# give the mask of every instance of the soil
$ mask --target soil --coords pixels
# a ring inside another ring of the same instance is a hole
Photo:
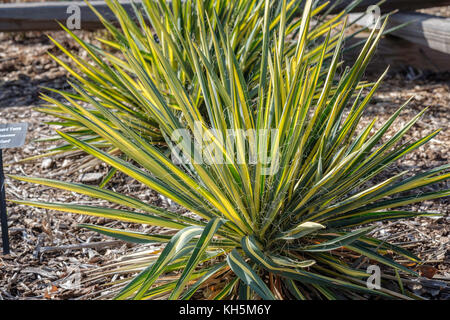
[[[111,227],[125,226],[138,231],[148,231],[143,226],[127,224],[89,217],[21,206],[8,202],[8,222],[10,230],[11,255],[0,256],[0,299],[52,299],[85,298],[98,289],[99,284],[80,285],[78,275],[86,270],[93,270],[126,254],[145,249],[141,246],[125,244],[77,227],[78,223],[94,223]],[[0,33],[0,123],[19,122],[29,122],[29,132],[25,146],[21,148],[4,150],[5,173],[10,174],[52,177],[67,181],[80,181],[88,173],[100,172],[106,174],[108,168],[101,163],[93,167],[80,168],[77,157],[44,159],[19,163],[21,159],[41,154],[51,147],[51,143],[34,142],[34,140],[53,136],[56,126],[45,124],[53,119],[32,109],[40,105],[39,94],[43,87],[66,89],[66,73],[45,52],[50,52],[65,59],[43,33],[29,32],[12,34]],[[450,74],[425,74],[419,77],[412,77],[406,72],[391,74],[384,82],[365,114],[361,127],[378,116],[377,126],[381,125],[396,109],[410,97],[414,97],[394,126],[397,130],[425,107],[430,107],[418,124],[410,132],[408,138],[418,138],[440,128],[440,134],[429,143],[401,160],[386,175],[391,175],[404,170],[419,171],[450,163]],[[450,279],[450,197],[411,206],[407,209],[439,213],[441,217],[429,218],[418,218],[380,224],[377,229],[377,236],[405,246],[423,260],[425,265],[431,269],[435,279]],[[70,193],[7,179],[6,190],[8,199],[20,199],[97,204],[90,199]],[[117,175],[109,186],[115,190],[135,195],[156,205],[165,206],[171,205],[155,192],[145,188],[128,177]],[[82,55],[77,46],[62,32],[52,32],[49,34],[74,52]],[[448,289],[424,293],[431,298],[450,299]],[[450,188],[450,181],[429,187],[433,189]],[[80,36],[92,39],[93,34],[80,31]],[[369,74],[367,80],[375,80],[377,75]]]

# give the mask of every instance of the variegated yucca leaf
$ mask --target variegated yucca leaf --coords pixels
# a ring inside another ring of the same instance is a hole
[[[251,25],[252,31],[237,41],[238,34],[215,17],[210,23],[199,25],[198,17],[210,17],[211,3],[217,4],[215,11],[220,12],[220,2],[198,1],[190,7],[175,1],[171,10],[188,10],[181,21],[164,9],[164,2],[157,2],[167,16],[166,23],[157,28],[159,42],[150,36],[130,41],[141,31],[116,8],[124,33],[120,48],[124,58],[120,63],[110,56],[110,62],[115,64],[111,76],[127,86],[109,89],[126,91],[127,100],[112,99],[106,104],[101,90],[96,91],[85,81],[71,83],[76,95],[60,92],[65,101],[48,98],[59,110],[111,146],[105,147],[74,134],[57,131],[62,139],[173,201],[193,213],[188,217],[103,188],[39,178],[13,177],[21,180],[75,192],[121,205],[129,209],[113,209],[73,204],[61,204],[16,200],[17,203],[68,212],[93,215],[167,228],[168,232],[161,235],[91,225],[86,227],[106,235],[137,243],[164,243],[162,251],[156,255],[143,254],[119,264],[111,272],[140,272],[131,282],[118,281],[118,299],[151,299],[155,298],[262,299],[363,299],[375,295],[386,298],[417,298],[410,292],[399,293],[383,287],[379,290],[367,288],[364,281],[370,275],[360,268],[366,261],[383,265],[386,273],[417,274],[394,260],[398,255],[417,263],[419,259],[402,248],[372,237],[372,222],[420,216],[429,213],[406,211],[405,205],[450,195],[450,190],[420,193],[420,188],[449,179],[450,164],[409,177],[403,172],[373,184],[374,179],[405,155],[415,150],[438,134],[434,132],[417,140],[403,140],[409,129],[420,119],[422,112],[387,139],[385,135],[399,115],[403,107],[376,130],[374,121],[359,131],[358,123],[382,79],[369,87],[361,86],[361,79],[385,27],[372,32],[353,65],[342,70],[340,56],[343,44],[345,27],[335,36],[332,25],[327,26],[312,55],[310,38],[318,32],[310,24],[315,13],[312,0],[305,1],[292,51],[287,49],[289,3],[283,0],[277,14],[270,13],[270,1],[259,3],[262,18]],[[168,155],[133,126],[119,110],[128,106],[127,101],[134,101],[142,118],[151,119],[172,154]],[[176,44],[167,39],[167,32],[175,30],[174,25],[185,33],[199,27],[199,37],[185,37]],[[258,61],[244,59],[252,35],[262,40],[252,54]],[[109,153],[110,148],[119,150],[125,157]],[[255,154],[258,161],[247,161]],[[367,259],[355,264],[359,256]]]
[[[86,53],[87,58],[75,55],[51,38],[54,43],[67,57],[71,63],[67,63],[55,56],[51,55],[89,94],[94,95],[101,104],[112,111],[150,143],[165,148],[165,143],[156,120],[150,116],[144,106],[134,95],[133,88],[139,88],[134,79],[134,70],[123,56],[130,50],[140,63],[170,107],[179,110],[171,92],[172,88],[166,84],[163,78],[155,51],[151,44],[154,39],[160,44],[160,52],[167,60],[167,65],[174,69],[177,77],[192,97],[198,111],[205,113],[205,103],[202,98],[200,80],[196,77],[195,62],[190,47],[191,39],[201,43],[201,48],[214,70],[226,76],[223,59],[212,59],[218,51],[222,54],[224,41],[229,41],[245,80],[250,86],[248,93],[251,98],[257,94],[261,48],[265,42],[276,40],[280,32],[285,33],[285,37],[292,38],[298,32],[301,21],[296,18],[302,10],[305,1],[288,1],[283,12],[283,1],[278,1],[267,10],[272,18],[268,27],[267,38],[263,39],[261,31],[265,13],[264,0],[248,1],[209,0],[195,1],[172,1],[169,5],[164,1],[146,0],[134,10],[137,21],[130,16],[116,0],[105,1],[111,10],[118,18],[121,28],[117,28],[93,9],[106,27],[107,33],[106,37],[100,39],[102,46],[96,46],[83,40],[74,33],[61,25]],[[63,109],[54,100],[44,95],[45,104],[36,109],[60,119],[49,123],[63,126],[64,130],[98,147],[108,147],[110,153],[118,151],[111,144]],[[304,59],[318,59],[323,43],[319,41],[330,28],[336,29],[342,26],[345,15],[361,0],[357,0],[339,14],[325,19],[327,3],[314,0],[312,15],[315,19],[315,25],[309,30],[307,50]],[[37,141],[59,142],[57,146],[51,148],[44,154],[25,159],[30,160],[41,157],[61,154],[68,155],[74,152],[75,148],[57,135]],[[277,50],[283,50],[287,58],[295,52],[295,42],[290,39],[278,43]],[[327,60],[338,40],[338,35],[334,34],[330,39],[326,55]],[[68,96],[80,102],[87,102],[79,93],[67,92]],[[116,172],[113,168],[101,183],[105,185]],[[280,68],[284,68],[285,61],[281,61]],[[280,22],[284,29],[277,30]],[[90,162],[85,165],[93,166],[96,162]]]

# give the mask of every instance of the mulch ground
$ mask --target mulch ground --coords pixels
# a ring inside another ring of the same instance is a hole
[[[125,244],[77,227],[78,223],[94,223],[111,227],[126,227],[141,231],[148,231],[143,226],[126,224],[101,219],[20,206],[8,203],[11,251],[9,256],[0,256],[0,299],[61,299],[87,297],[98,289],[99,284],[83,285],[83,277],[79,277],[80,272],[95,269],[131,252],[142,250],[142,246]],[[48,143],[34,143],[35,139],[53,136],[55,126],[45,124],[53,119],[32,109],[40,104],[39,93],[42,86],[60,89],[66,88],[66,73],[46,55],[47,51],[60,55],[44,34],[30,32],[11,35],[0,33],[0,123],[29,122],[29,133],[24,148],[4,150],[5,172],[9,174],[28,175],[56,178],[67,181],[82,181],[87,173],[106,173],[108,168],[101,164],[91,167],[79,166],[78,156],[36,160],[17,164],[20,159],[44,153],[52,145]],[[410,132],[407,138],[418,138],[440,128],[442,132],[429,143],[400,161],[385,174],[390,175],[406,170],[417,172],[449,163],[450,151],[450,75],[440,74],[427,74],[413,80],[407,72],[389,75],[366,112],[361,125],[365,125],[374,118],[379,117],[376,126],[380,126],[395,110],[411,96],[415,97],[395,124],[395,129],[399,129],[410,119],[425,107],[431,108]],[[427,273],[437,279],[450,279],[450,198],[445,198],[408,207],[413,210],[440,213],[441,217],[412,219],[380,224],[377,230],[377,236],[397,244],[401,244],[419,256],[428,268]],[[44,187],[27,184],[8,179],[6,187],[8,199],[21,199],[77,203],[82,204],[104,204],[81,196]],[[170,206],[168,202],[155,192],[145,188],[128,177],[117,175],[108,187],[133,195],[160,206]],[[427,290],[420,287],[416,291],[430,298],[450,299],[448,289]],[[52,32],[51,35],[76,53],[78,49],[63,32]],[[432,189],[450,188],[450,182],[428,187]],[[92,37],[92,34],[80,32],[82,37]],[[375,75],[367,75],[371,81]]]

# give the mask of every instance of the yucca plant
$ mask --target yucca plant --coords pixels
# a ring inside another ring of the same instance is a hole
[[[99,40],[104,47],[99,47],[84,41],[71,31],[62,26],[86,53],[87,58],[76,56],[54,40],[50,38],[72,63],[68,64],[59,58],[52,56],[89,94],[97,97],[98,102],[115,113],[121,120],[126,121],[136,130],[140,131],[143,138],[150,143],[165,148],[165,142],[161,135],[157,122],[146,111],[129,88],[128,80],[133,83],[135,75],[133,69],[123,57],[127,50],[139,50],[146,63],[146,71],[151,77],[169,106],[179,110],[170,88],[165,82],[158,66],[158,59],[150,43],[153,39],[157,40],[165,57],[186,91],[194,98],[193,102],[201,112],[206,112],[189,45],[192,40],[202,43],[202,51],[209,59],[215,71],[219,73],[221,66],[211,58],[223,43],[218,43],[213,40],[222,41],[219,34],[222,28],[227,31],[227,40],[236,57],[252,98],[257,94],[262,38],[259,27],[263,24],[264,8],[264,1],[229,1],[221,0],[181,1],[172,1],[170,6],[164,1],[144,0],[141,8],[134,7],[134,15],[138,20],[134,20],[116,0],[106,0],[107,4],[118,20],[122,28],[118,29],[91,7],[105,26],[107,33],[107,37]],[[332,17],[328,17],[326,8],[333,8],[328,3],[314,1],[312,15],[316,20],[308,35],[306,48],[308,52],[302,59],[319,59],[322,42],[319,41],[330,27],[337,28],[342,25],[345,14],[361,1],[359,0],[351,4],[340,13]],[[98,147],[109,147],[110,154],[117,155],[119,151],[94,131],[86,127],[79,121],[44,97],[50,103],[35,109],[60,119],[48,124],[63,126],[65,131]],[[302,11],[303,1],[287,1],[284,17],[281,10],[283,2],[277,1],[270,8],[272,20],[268,33],[271,39],[275,36],[278,23],[283,18],[286,37],[292,38],[298,33],[300,22],[297,14]],[[41,139],[37,142],[57,142],[56,147],[51,147],[47,153],[26,159],[28,160],[61,154],[71,154],[75,147],[66,143],[60,143],[61,139],[58,135]],[[286,57],[292,55],[295,49],[295,42],[285,41],[283,48]],[[326,59],[331,56],[331,51],[337,43],[338,37],[337,33],[330,37]],[[80,94],[65,92],[73,99],[81,103],[87,102]],[[101,185],[105,184],[116,170],[112,169]],[[87,165],[97,163],[86,158]],[[215,34],[216,38],[211,37],[211,32]],[[284,60],[280,66],[284,68]]]
[[[376,296],[407,299],[416,297],[400,284],[398,290],[380,289],[368,289],[364,280],[370,275],[353,264],[358,257],[366,257],[370,263],[385,266],[384,281],[391,281],[389,273],[417,275],[414,271],[395,261],[397,255],[418,263],[419,259],[408,251],[371,236],[373,222],[427,215],[429,213],[395,210],[413,203],[450,195],[450,190],[427,193],[409,193],[414,190],[450,178],[449,164],[405,179],[406,171],[374,184],[374,180],[392,164],[436,136],[437,131],[416,141],[404,141],[405,134],[418,121],[424,110],[388,139],[384,136],[401,112],[403,106],[375,131],[376,118],[362,130],[358,130],[359,121],[382,79],[368,89],[358,87],[384,28],[373,31],[353,66],[340,71],[340,56],[345,28],[340,33],[336,45],[331,43],[331,27],[327,32],[316,57],[308,54],[313,2],[308,0],[305,4],[293,53],[285,51],[287,1],[282,1],[281,18],[274,24],[269,8],[269,1],[265,1],[263,23],[255,27],[262,38],[257,84],[252,77],[246,77],[238,55],[239,47],[233,47],[229,32],[219,24],[205,29],[214,45],[211,53],[205,36],[187,41],[188,62],[200,90],[191,90],[173,63],[182,57],[167,58],[163,44],[148,36],[149,48],[155,61],[149,62],[138,47],[122,48],[125,61],[134,78],[117,68],[113,75],[123,83],[146,117],[153,119],[172,154],[166,155],[113,110],[122,106],[120,101],[111,101],[112,108],[104,105],[102,96],[89,90],[84,83],[72,84],[78,98],[60,91],[65,103],[47,97],[50,102],[124,154],[130,161],[110,154],[107,149],[58,130],[64,140],[172,200],[195,215],[186,215],[153,206],[134,197],[98,187],[39,178],[11,176],[16,179],[71,191],[109,201],[126,209],[115,209],[74,204],[37,202],[18,200],[13,202],[42,208],[102,217],[166,228],[168,232],[151,234],[93,225],[82,226],[130,242],[166,244],[158,255],[139,260],[140,273],[120,290],[116,298],[149,299],[153,298],[186,299],[197,296],[212,299],[350,299]],[[324,63],[330,47],[334,46],[330,63]]]

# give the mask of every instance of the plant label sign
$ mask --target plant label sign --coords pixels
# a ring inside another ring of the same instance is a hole
[[[23,145],[25,141],[28,125],[28,123],[10,123],[8,124],[0,124],[0,149],[3,149],[19,147]]]
[[[10,251],[9,246],[8,230],[7,219],[6,204],[5,189],[5,183],[3,168],[3,155],[2,153],[3,149],[19,147],[23,145],[25,141],[28,125],[27,123],[11,123],[7,124],[0,124],[0,217],[2,240],[3,254],[9,254]]]

